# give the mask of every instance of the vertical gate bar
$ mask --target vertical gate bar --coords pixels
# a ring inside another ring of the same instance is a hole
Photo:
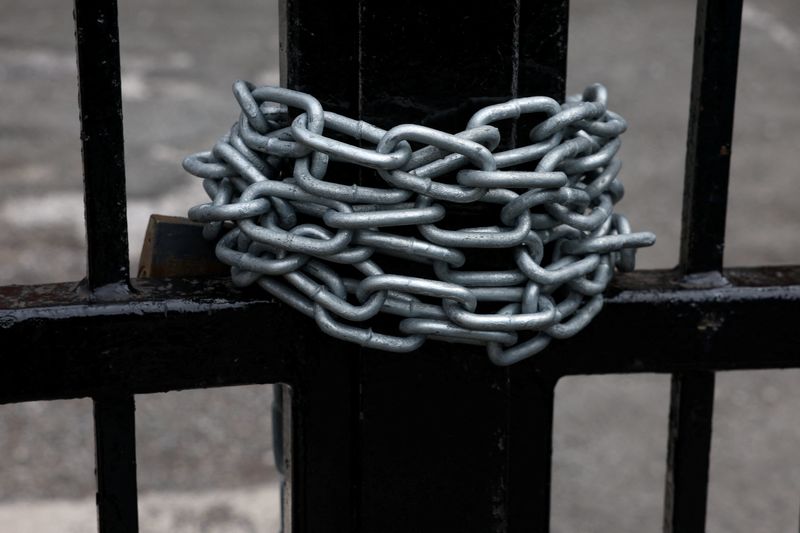
[[[709,454],[711,443],[715,376],[713,372],[695,372],[672,375],[671,401],[669,419],[668,453],[664,513],[664,532],[699,532],[705,531],[708,477]]]
[[[126,285],[129,278],[129,269],[124,156],[117,7],[117,0],[75,0],[74,8],[79,88],[79,99],[84,180],[88,265],[88,282],[91,289],[113,284]]]
[[[724,241],[741,22],[742,0],[698,0],[696,19],[690,114],[687,146],[680,261],[680,271],[685,274],[721,271],[723,264]],[[669,430],[667,475],[665,491],[664,528],[666,532],[700,532],[705,530],[705,525],[715,381],[713,372],[689,372],[672,376]]]
[[[717,271],[722,268],[733,125],[740,35],[742,0],[698,0],[697,8],[690,111],[686,161],[680,260],[682,271],[689,274],[702,272]]]
[[[357,531],[357,499],[355,495],[358,481],[356,460],[357,384],[355,379],[358,360],[358,351],[343,343],[330,343],[318,338],[318,351],[311,348],[304,351],[302,376],[291,387],[291,404],[286,414],[291,430],[283,434],[284,442],[289,444],[288,454],[289,466],[285,482],[292,501],[284,500],[284,512],[291,525],[290,533],[313,533],[319,531]]]
[[[98,533],[138,533],[137,491],[135,439],[135,405],[133,395],[127,394],[94,397],[94,415],[97,493],[96,498],[98,513]]]
[[[549,532],[550,514],[552,462],[552,440],[555,379],[543,379],[531,370],[532,364],[526,361],[510,368],[509,419],[509,453],[508,482],[509,488],[508,533],[545,533]]]
[[[284,523],[292,533],[311,533],[323,531],[357,531],[358,475],[356,460],[358,386],[357,381],[358,347],[330,339],[313,331],[297,341],[298,381],[291,383],[290,402],[284,402],[284,429],[284,448],[288,462],[284,503]],[[328,4],[314,0],[281,0],[279,6],[281,41],[281,80],[283,86],[311,93],[330,111],[356,117],[358,98],[358,0],[338,0]],[[337,167],[334,162],[328,170],[332,175]]]
[[[312,523],[335,530],[426,531],[507,531],[509,516],[508,471],[511,461],[536,473],[530,479],[516,478],[519,510],[515,531],[547,523],[552,415],[552,387],[545,393],[521,376],[515,390],[509,383],[509,370],[492,366],[482,348],[430,343],[416,353],[400,355],[364,350],[360,357],[334,344],[320,358],[301,347],[305,380],[309,371],[324,377],[317,386],[310,382],[292,383],[291,485],[294,497],[292,517],[295,530],[312,531]],[[419,1],[396,4],[374,0],[348,0],[324,10],[313,0],[284,0],[281,5],[284,84],[315,94],[327,108],[352,114],[355,102],[359,118],[385,128],[410,121],[457,132],[478,107],[517,96],[523,79],[526,94],[562,96],[566,47],[566,1],[508,2],[488,11],[478,4],[445,5]],[[509,459],[508,446],[510,428],[520,431],[517,458]],[[498,254],[474,254],[479,267],[491,268]],[[464,209],[460,217],[486,217],[486,213]],[[357,381],[348,380],[348,361],[355,363]],[[511,413],[508,396],[514,392],[521,400]],[[349,502],[347,482],[361,496]],[[522,509],[532,505],[538,510],[529,519]],[[351,420],[349,427],[341,421],[348,411],[348,397]],[[526,464],[525,453],[536,455]],[[366,173],[362,180],[379,179]]]

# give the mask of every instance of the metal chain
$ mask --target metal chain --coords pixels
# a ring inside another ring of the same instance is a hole
[[[256,87],[242,80],[232,86],[242,116],[211,150],[190,155],[182,162],[186,171],[201,178],[211,202],[190,208],[189,218],[205,223],[204,237],[217,240],[216,256],[229,266],[236,286],[256,284],[316,322],[324,333],[367,347],[396,352],[413,351],[429,339],[486,346],[492,362],[506,366],[540,352],[553,340],[571,337],[585,327],[602,308],[604,291],[616,270],[633,271],[636,248],[654,244],[653,233],[632,233],[629,222],[612,208],[623,196],[618,153],[627,123],[607,108],[607,89],[596,83],[562,105],[547,97],[521,98],[483,108],[474,114],[463,132],[452,134],[419,125],[398,125],[389,131],[324,110],[319,101],[307,94],[279,87]],[[530,144],[498,152],[502,134],[492,123],[531,114],[547,117],[529,132]],[[495,225],[450,230],[443,222],[463,204],[490,204],[498,213]],[[464,270],[465,263],[476,258],[476,248],[508,254],[508,270]],[[363,176],[370,184],[332,182],[325,174],[330,161],[342,162],[353,176]],[[379,333],[361,325],[381,313],[401,317],[395,333]],[[289,107],[300,112],[289,125]],[[409,272],[425,272],[429,277],[409,276]],[[378,263],[389,256],[385,269]]]

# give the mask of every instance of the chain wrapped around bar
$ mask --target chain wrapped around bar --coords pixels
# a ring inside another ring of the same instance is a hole
[[[519,98],[478,110],[462,132],[453,134],[418,125],[400,125],[388,130],[327,111],[309,94],[278,87],[257,87],[239,80],[232,89],[242,112],[239,119],[211,150],[190,155],[183,162],[184,169],[201,179],[211,202],[190,208],[189,218],[205,223],[204,237],[217,240],[216,256],[229,266],[236,286],[255,284],[314,320],[324,333],[367,347],[397,352],[415,351],[428,339],[485,345],[494,364],[508,365],[540,352],[553,340],[571,337],[585,327],[602,308],[604,291],[616,270],[633,271],[636,248],[654,244],[653,233],[633,233],[626,218],[612,210],[623,195],[617,155],[627,123],[608,108],[606,88],[596,83],[562,105],[548,97]],[[461,204],[489,204],[497,215],[493,225],[462,229],[446,229],[447,215]],[[501,151],[501,131],[491,124],[529,114],[545,118],[529,132],[530,144]],[[504,270],[465,270],[469,249],[488,250],[508,260]],[[394,331],[375,332],[371,327],[378,313],[400,317]],[[338,161],[353,177],[345,184],[325,176],[330,161]],[[296,116],[289,124],[290,108]]]

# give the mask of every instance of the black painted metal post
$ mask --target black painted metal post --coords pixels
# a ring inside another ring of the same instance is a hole
[[[293,492],[304,496],[293,504],[294,531],[313,531],[313,524],[328,524],[327,530],[400,531],[544,531],[548,530],[553,381],[534,376],[531,365],[512,371],[490,364],[484,350],[429,342],[420,352],[402,355],[334,348],[327,354],[340,360],[332,378],[341,385],[312,393],[319,399],[333,393],[324,406],[313,406],[311,384],[294,386]],[[345,0],[324,6],[311,0],[285,0],[282,4],[283,83],[315,94],[325,106],[386,128],[411,121],[455,132],[462,130],[473,110],[487,103],[524,95],[563,96],[566,52],[567,1],[501,3],[488,10],[481,4],[412,1],[398,4],[376,0]],[[343,397],[354,399],[350,435],[343,434],[347,424],[330,424],[348,412]],[[343,472],[342,464],[353,466],[349,478],[336,481],[318,472]],[[485,213],[464,210],[465,227],[476,223]],[[348,438],[355,455],[348,455],[332,443]],[[351,380],[341,373],[348,360],[355,363]],[[308,456],[312,433],[317,435],[316,456]],[[314,507],[323,486],[329,499]],[[509,468],[518,468],[519,475],[509,474]],[[363,180],[379,179],[365,174]]]
[[[284,502],[284,517],[287,533],[327,531],[356,531],[358,474],[356,470],[357,442],[356,426],[358,422],[356,370],[359,355],[351,346],[336,342],[304,346],[304,363],[298,379],[292,385],[288,403],[284,403],[285,415],[290,431],[284,431],[284,450],[288,451],[288,464]],[[277,389],[285,392],[284,386]]]
[[[721,283],[729,174],[741,22],[742,0],[699,0],[697,6],[690,115],[685,177],[680,271],[691,279],[703,283]],[[712,430],[715,380],[714,372],[687,372],[672,375],[671,402],[669,422],[668,465],[665,494],[664,532],[701,532],[705,529],[709,460]]]
[[[508,489],[508,531],[514,533],[548,533],[550,524],[552,442],[555,378],[542,376],[533,371],[534,363],[524,362],[510,369],[509,396]]]
[[[123,293],[129,278],[128,240],[127,231],[124,155],[117,8],[116,0],[75,0],[75,12],[82,150],[83,157],[88,261],[88,283],[92,290],[109,285],[120,285]]]
[[[686,160],[680,264],[683,272],[690,274],[722,270],[728,189],[737,76],[742,6],[742,0],[699,0],[697,5],[690,113]]]
[[[87,282],[95,300],[114,300],[125,297],[128,293],[129,273],[123,135],[117,5],[115,0],[76,0],[74,7],[84,181],[88,262]],[[98,523],[99,533],[134,533],[138,531],[135,447],[134,395],[123,393],[94,398]]]
[[[132,395],[121,394],[94,398],[97,493],[98,533],[136,533],[138,529],[137,490],[136,476],[134,399]]]
[[[714,395],[714,373],[695,371],[672,375],[668,446],[668,465],[666,480],[664,531],[668,532],[689,531],[699,532],[705,529],[709,458],[711,442]]]

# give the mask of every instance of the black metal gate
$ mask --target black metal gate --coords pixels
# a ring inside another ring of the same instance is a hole
[[[416,353],[401,355],[361,349],[331,339],[306,326],[282,305],[257,292],[239,291],[224,279],[129,279],[117,16],[115,0],[75,0],[89,263],[84,282],[0,288],[0,403],[90,396],[94,399],[100,532],[137,531],[137,497],[134,432],[134,395],[180,389],[285,382],[284,445],[288,461],[287,526],[294,532],[548,531],[554,389],[557,380],[564,375],[648,372],[672,373],[664,531],[704,531],[715,371],[800,366],[800,338],[796,324],[800,303],[800,267],[721,270],[742,0],[698,0],[680,266],[674,270],[619,275],[602,314],[583,333],[536,357],[508,368],[493,367],[482,350],[433,344]],[[568,8],[567,0],[514,1],[494,3],[357,0],[283,0],[281,4],[282,80],[286,86],[315,94],[329,109],[381,125],[413,121],[442,128],[465,121],[473,109],[451,107],[479,94],[504,99],[520,95],[564,96]]]

